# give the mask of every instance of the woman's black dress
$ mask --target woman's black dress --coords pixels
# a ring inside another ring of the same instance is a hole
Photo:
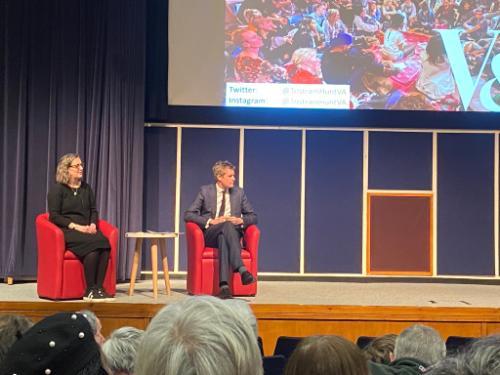
[[[89,253],[98,249],[110,249],[110,244],[106,237],[98,230],[96,234],[83,233],[73,229],[69,229],[68,226],[71,222],[81,225],[89,225],[93,223],[97,226],[98,216],[95,206],[95,197],[93,192],[89,185],[82,181],[80,188],[73,189],[63,183],[58,183],[52,187],[48,194],[48,199],[49,220],[62,229],[66,245],[74,254],[81,258]]]

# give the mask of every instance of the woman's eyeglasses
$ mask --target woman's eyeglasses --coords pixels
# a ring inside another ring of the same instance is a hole
[[[72,167],[77,169],[81,167],[84,168],[84,163],[78,163],[80,164],[70,165],[69,168],[73,168]]]

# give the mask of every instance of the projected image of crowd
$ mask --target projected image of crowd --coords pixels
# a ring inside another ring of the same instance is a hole
[[[500,29],[500,0],[232,0],[226,0],[225,30],[226,34],[226,82],[267,83],[324,84],[349,85],[351,94],[350,107],[369,109],[400,109],[453,111],[462,110],[487,111],[480,99],[481,88],[495,77],[490,61],[500,52],[500,37],[495,37],[495,31]],[[467,109],[463,106],[443,40],[437,29],[460,29],[459,37],[468,68],[468,75],[477,85]],[[496,80],[491,89],[491,97],[500,106],[500,87]]]

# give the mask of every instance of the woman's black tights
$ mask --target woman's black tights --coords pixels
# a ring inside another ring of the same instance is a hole
[[[87,288],[95,287],[99,288],[103,288],[103,284],[106,273],[109,257],[110,249],[98,249],[89,253],[83,258],[84,272],[87,285]]]

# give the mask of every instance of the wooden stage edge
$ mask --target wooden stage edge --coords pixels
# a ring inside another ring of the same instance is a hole
[[[276,340],[280,336],[305,336],[317,334],[334,334],[343,336],[354,341],[360,336],[376,336],[388,333],[398,333],[410,325],[420,323],[435,327],[445,340],[448,336],[466,336],[477,337],[496,333],[500,333],[500,308],[448,307],[372,306],[324,305],[261,304],[250,304],[258,320],[259,334],[263,338],[265,355],[272,355]],[[57,302],[45,301],[41,302],[0,302],[0,313],[9,313],[20,314],[31,318],[35,321],[57,312],[90,309],[101,319],[105,336],[115,329],[124,326],[133,326],[144,330],[152,318],[164,305],[160,304],[125,303],[103,303]]]

